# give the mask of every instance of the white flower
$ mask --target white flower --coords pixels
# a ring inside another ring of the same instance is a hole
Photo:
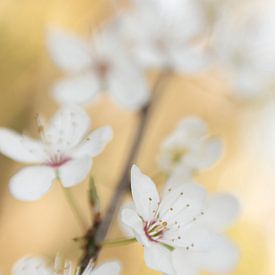
[[[144,106],[149,100],[149,93],[143,73],[132,61],[122,44],[119,36],[114,28],[108,27],[94,35],[90,41],[82,39],[73,34],[67,32],[56,28],[49,30],[47,38],[47,44],[51,56],[57,66],[68,73],[68,77],[58,82],[55,86],[53,92],[54,97],[58,102],[65,103],[71,103],[86,104],[96,99],[96,97],[104,92],[108,93],[115,102],[122,107],[131,110],[137,110]]]
[[[203,38],[206,24],[205,25],[203,10],[199,8],[193,0],[179,1],[162,1],[163,4],[169,2],[169,13],[165,4],[164,6],[159,5],[158,1],[146,0],[132,0],[133,4],[133,9],[124,14],[121,19],[122,23],[122,32],[126,39],[130,40],[132,45],[134,55],[139,63],[146,68],[153,69],[171,69],[177,72],[189,73],[193,73],[206,67],[209,62],[209,57],[204,46]]]
[[[233,222],[238,212],[238,204],[235,198],[226,194],[222,194],[210,199],[208,198],[206,190],[201,186],[191,183],[182,183],[177,185],[173,184],[174,188],[167,186],[162,197],[160,197],[155,185],[149,177],[145,175],[135,166],[132,169],[131,189],[135,208],[124,208],[121,213],[121,218],[124,225],[131,229],[135,237],[144,247],[145,262],[151,268],[169,275],[196,274],[201,270],[220,272],[231,270],[236,264],[238,257],[238,251],[232,243],[220,233]]]
[[[195,171],[208,168],[220,158],[223,148],[221,140],[213,137],[209,137],[207,126],[202,119],[195,117],[187,117],[180,122],[174,132],[169,135],[162,145],[159,160],[159,165],[162,170],[167,173],[170,174],[176,171],[183,171],[187,169],[193,171]]]
[[[45,194],[50,188],[54,180],[58,177],[64,187],[71,187],[83,181],[88,174],[92,164],[92,158],[98,155],[102,152],[106,145],[112,138],[112,129],[108,126],[99,128],[88,134],[87,131],[90,124],[90,120],[86,113],[80,108],[75,106],[65,106],[58,111],[46,127],[39,122],[39,129],[41,140],[37,140],[18,134],[11,130],[3,128],[0,129],[0,152],[5,155],[16,161],[31,164],[31,166],[24,168],[11,178],[10,183],[10,190],[14,197],[21,200],[31,201],[39,198]]]
[[[274,1],[265,0],[261,1],[250,0],[252,1],[233,1],[226,5],[224,5],[217,11],[222,15],[219,21],[216,22],[216,27],[214,33],[213,45],[217,60],[225,71],[235,91],[235,94],[241,98],[247,99],[266,94],[273,91],[275,83],[274,79],[275,69],[275,6]]]
[[[116,275],[120,275],[120,266],[118,262],[107,262],[96,268],[94,266],[91,262],[81,274],[79,268],[75,268],[71,261],[66,261],[63,263],[61,258],[57,257],[54,264],[52,264],[44,258],[38,257],[25,257],[16,262],[14,266],[12,271],[12,275],[81,275],[111,275],[109,274]]]

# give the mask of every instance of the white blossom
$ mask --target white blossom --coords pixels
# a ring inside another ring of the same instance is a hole
[[[230,4],[222,5],[218,10],[221,19],[216,22],[213,41],[214,52],[217,58],[217,62],[220,63],[221,69],[225,71],[226,76],[234,90],[236,95],[243,99],[247,99],[267,94],[273,91],[275,84],[274,78],[275,72],[275,6],[274,1],[266,0],[262,1],[252,0],[246,1],[231,1]]]
[[[181,182],[177,184],[172,184],[173,188],[167,185],[161,198],[153,181],[147,176],[142,173],[136,166],[132,166],[131,185],[134,207],[127,207],[122,210],[121,215],[122,223],[131,230],[134,236],[144,247],[144,255],[146,264],[151,268],[169,275],[196,274],[201,270],[218,272],[230,271],[235,265],[238,259],[238,250],[227,238],[223,236],[222,231],[232,223],[238,212],[238,203],[236,199],[230,195],[226,194],[221,194],[213,198],[209,198],[206,191],[203,187],[193,183]]]
[[[40,140],[36,140],[8,129],[4,128],[0,128],[0,152],[5,155],[16,161],[30,164],[31,165],[21,170],[10,179],[10,190],[13,196],[21,200],[31,201],[39,198],[47,192],[56,178],[60,179],[63,186],[67,188],[76,185],[85,179],[91,169],[93,157],[97,156],[102,152],[106,145],[112,138],[112,129],[108,126],[99,128],[90,133],[87,133],[90,124],[90,120],[86,113],[80,108],[76,106],[64,106],[56,113],[47,126],[39,118],[38,123],[40,136]]]
[[[74,266],[73,262],[69,261],[63,262],[61,258],[57,257],[54,264],[44,258],[40,257],[24,257],[16,262],[14,266],[12,271],[12,275],[81,275],[111,275],[109,274],[115,275],[119,275],[121,270],[119,263],[115,261],[111,262],[107,262],[97,267],[91,262],[81,274],[80,272],[80,268]]]
[[[195,171],[205,169],[212,165],[220,158],[223,148],[221,140],[215,137],[210,137],[209,135],[207,126],[203,120],[198,117],[187,117],[180,122],[175,130],[166,138],[161,147],[161,152],[159,158],[159,167],[165,172],[169,174],[180,172],[189,173],[187,170]]]
[[[56,28],[51,28],[48,33],[47,40],[48,49],[51,56],[56,65],[67,73],[67,77],[57,82],[53,89],[53,95],[56,100],[61,103],[71,103],[86,104],[94,101],[100,95],[104,93],[109,94],[113,101],[122,107],[131,110],[137,110],[143,107],[148,101],[150,96],[145,78],[142,71],[135,65],[124,46],[115,26],[108,26],[97,33],[89,40],[85,40],[75,35],[63,30]]]
[[[209,58],[204,39],[205,28],[206,26],[203,10],[192,0],[179,1],[175,0],[171,1],[162,1],[163,7],[158,1],[146,0],[132,0],[133,4],[133,9],[122,15],[122,31],[125,37],[131,42],[133,53],[139,63],[146,68],[151,69],[171,69],[177,72],[188,73],[193,73],[203,69],[209,64]]]

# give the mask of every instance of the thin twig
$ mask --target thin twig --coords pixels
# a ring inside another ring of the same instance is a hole
[[[87,226],[84,219],[83,218],[81,214],[81,212],[78,207],[72,195],[70,188],[66,188],[62,185],[60,181],[59,180],[61,188],[68,204],[69,205],[71,210],[79,225],[85,233],[85,230],[87,230]]]
[[[153,106],[159,98],[161,93],[163,90],[163,86],[166,82],[171,73],[170,70],[165,70],[159,74],[152,89],[152,99],[149,104],[143,107],[139,114],[139,121],[134,140],[124,170],[121,176],[118,184],[110,203],[105,216],[103,220],[98,223],[94,223],[92,227],[88,232],[86,236],[86,244],[84,248],[84,253],[83,257],[81,261],[81,266],[83,270],[84,270],[91,258],[96,259],[102,247],[102,245],[110,227],[113,219],[120,204],[124,194],[129,189],[130,185],[130,170],[136,158],[141,146],[144,136],[147,125],[149,121],[150,115],[153,109]]]

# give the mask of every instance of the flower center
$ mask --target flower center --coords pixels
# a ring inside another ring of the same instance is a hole
[[[174,164],[176,164],[181,161],[181,160],[187,153],[188,152],[187,149],[183,148],[184,149],[180,149],[172,150],[171,155],[171,159]]]
[[[105,78],[107,75],[110,69],[110,68],[109,64],[105,61],[104,60],[100,60],[96,62],[95,67],[95,71],[97,75],[101,78]]]
[[[146,222],[144,226],[144,228],[145,234],[150,241],[155,242],[159,242],[167,228],[168,223],[165,221],[152,221],[150,222]]]
[[[54,168],[58,168],[65,164],[71,160],[71,158],[60,155],[56,154],[58,155],[53,155],[50,159],[50,160],[46,162],[46,165],[51,167]]]

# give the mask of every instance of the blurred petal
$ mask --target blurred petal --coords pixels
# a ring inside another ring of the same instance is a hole
[[[173,190],[181,186],[182,184],[191,183],[193,182],[193,179],[192,170],[187,167],[183,165],[178,165],[174,170],[170,177],[168,179],[165,185],[164,186],[163,192],[164,196],[171,188]]]
[[[156,270],[157,271],[162,272],[166,274],[175,274],[171,261],[171,251],[159,244],[152,244],[151,246],[147,247],[144,248],[144,256],[146,265],[152,269]]]
[[[79,71],[88,68],[91,64],[92,61],[88,43],[85,43],[82,39],[68,32],[61,29],[55,28],[50,28],[47,34],[47,44],[49,52],[54,61],[61,69],[66,70],[72,72]]]
[[[184,47],[180,50],[171,52],[171,56],[172,62],[175,67],[176,71],[183,73],[193,74],[206,70],[210,63],[210,56],[208,56],[206,51],[204,50],[203,46],[197,45],[193,45],[189,47]]]
[[[156,187],[153,181],[147,176],[142,173],[138,167],[134,165],[131,170],[131,186],[132,194],[136,209],[138,214],[146,221],[150,220],[154,215],[154,210],[155,212],[158,208],[159,202],[160,201],[158,192]]]
[[[72,160],[61,166],[58,170],[59,175],[61,182],[64,187],[71,187],[76,185],[82,182],[87,176],[88,175],[92,165],[92,161],[90,157],[88,156],[80,159],[76,159]]]
[[[50,269],[46,260],[42,258],[36,257],[24,257],[16,262],[12,270],[12,275],[52,275],[54,271]]]
[[[185,274],[192,275],[198,275],[199,273],[198,267],[192,262],[192,260],[188,254],[184,249],[175,249],[172,253],[171,258],[172,256],[172,263],[174,270],[175,268],[175,273],[171,274],[172,275],[181,275]]]
[[[207,134],[208,129],[206,123],[199,117],[194,116],[190,116],[185,118],[178,124],[178,131],[184,132],[190,136],[196,137],[200,137]]]
[[[59,150],[71,148],[78,144],[86,133],[90,124],[90,119],[86,113],[83,109],[75,105],[69,105],[61,108],[54,116],[51,120],[45,132],[45,136],[47,140],[50,145],[59,149]]]
[[[93,74],[88,73],[77,76],[68,78],[61,80],[54,86],[53,91],[53,95],[56,101],[62,104],[87,104],[95,100],[98,94],[100,89],[98,81]]]
[[[113,136],[113,131],[111,127],[107,126],[96,129],[95,131],[94,131],[89,135],[85,139],[75,150],[73,153],[74,156],[78,156],[89,155],[90,157],[94,157],[98,155],[104,150],[106,146],[111,140]]]
[[[103,264],[94,270],[93,270],[91,274],[94,275],[119,275],[121,270],[121,267],[119,263],[114,261],[115,262],[107,262]],[[83,275],[86,275],[85,272]],[[87,274],[87,275],[91,275],[89,274],[91,273]]]
[[[112,73],[109,78],[109,91],[112,98],[118,105],[128,110],[133,111],[141,109],[149,100],[150,94],[144,77],[138,72],[133,69],[129,66],[127,66],[121,70],[117,70]]]
[[[212,246],[209,250],[201,252],[199,251],[193,254],[193,258],[197,263],[200,267],[202,269],[208,272],[221,274],[219,273],[232,272],[237,265],[239,258],[239,251],[235,245],[229,240],[222,236],[217,236]]]
[[[45,159],[45,154],[43,146],[41,143],[30,138],[20,135],[13,131],[5,128],[0,128],[0,149],[1,153],[14,160],[19,162],[34,163],[42,163]]]
[[[9,187],[12,195],[16,198],[20,200],[27,201],[33,201],[38,199],[48,192],[51,186],[53,181],[56,177],[55,172],[52,168],[41,166],[31,166],[33,167],[28,167],[21,170],[11,178]]]
[[[223,150],[223,145],[222,141],[218,138],[209,138],[209,139],[202,141],[199,143],[194,143],[194,147],[192,153],[185,156],[184,162],[189,166],[195,169],[200,169],[198,170],[206,169],[215,164],[216,161],[221,157]]]
[[[207,210],[205,211],[205,215],[202,217],[201,222],[214,229],[219,230],[223,230],[230,226],[239,214],[239,203],[237,199],[233,196],[229,194],[219,194],[209,200],[209,202]]]
[[[195,254],[200,252],[203,253],[207,253],[218,247],[219,247],[221,241],[224,237],[221,235],[211,230],[204,226],[196,225],[193,226],[189,226],[191,227],[184,230],[184,239],[185,245],[183,246],[185,249],[187,251]]]

